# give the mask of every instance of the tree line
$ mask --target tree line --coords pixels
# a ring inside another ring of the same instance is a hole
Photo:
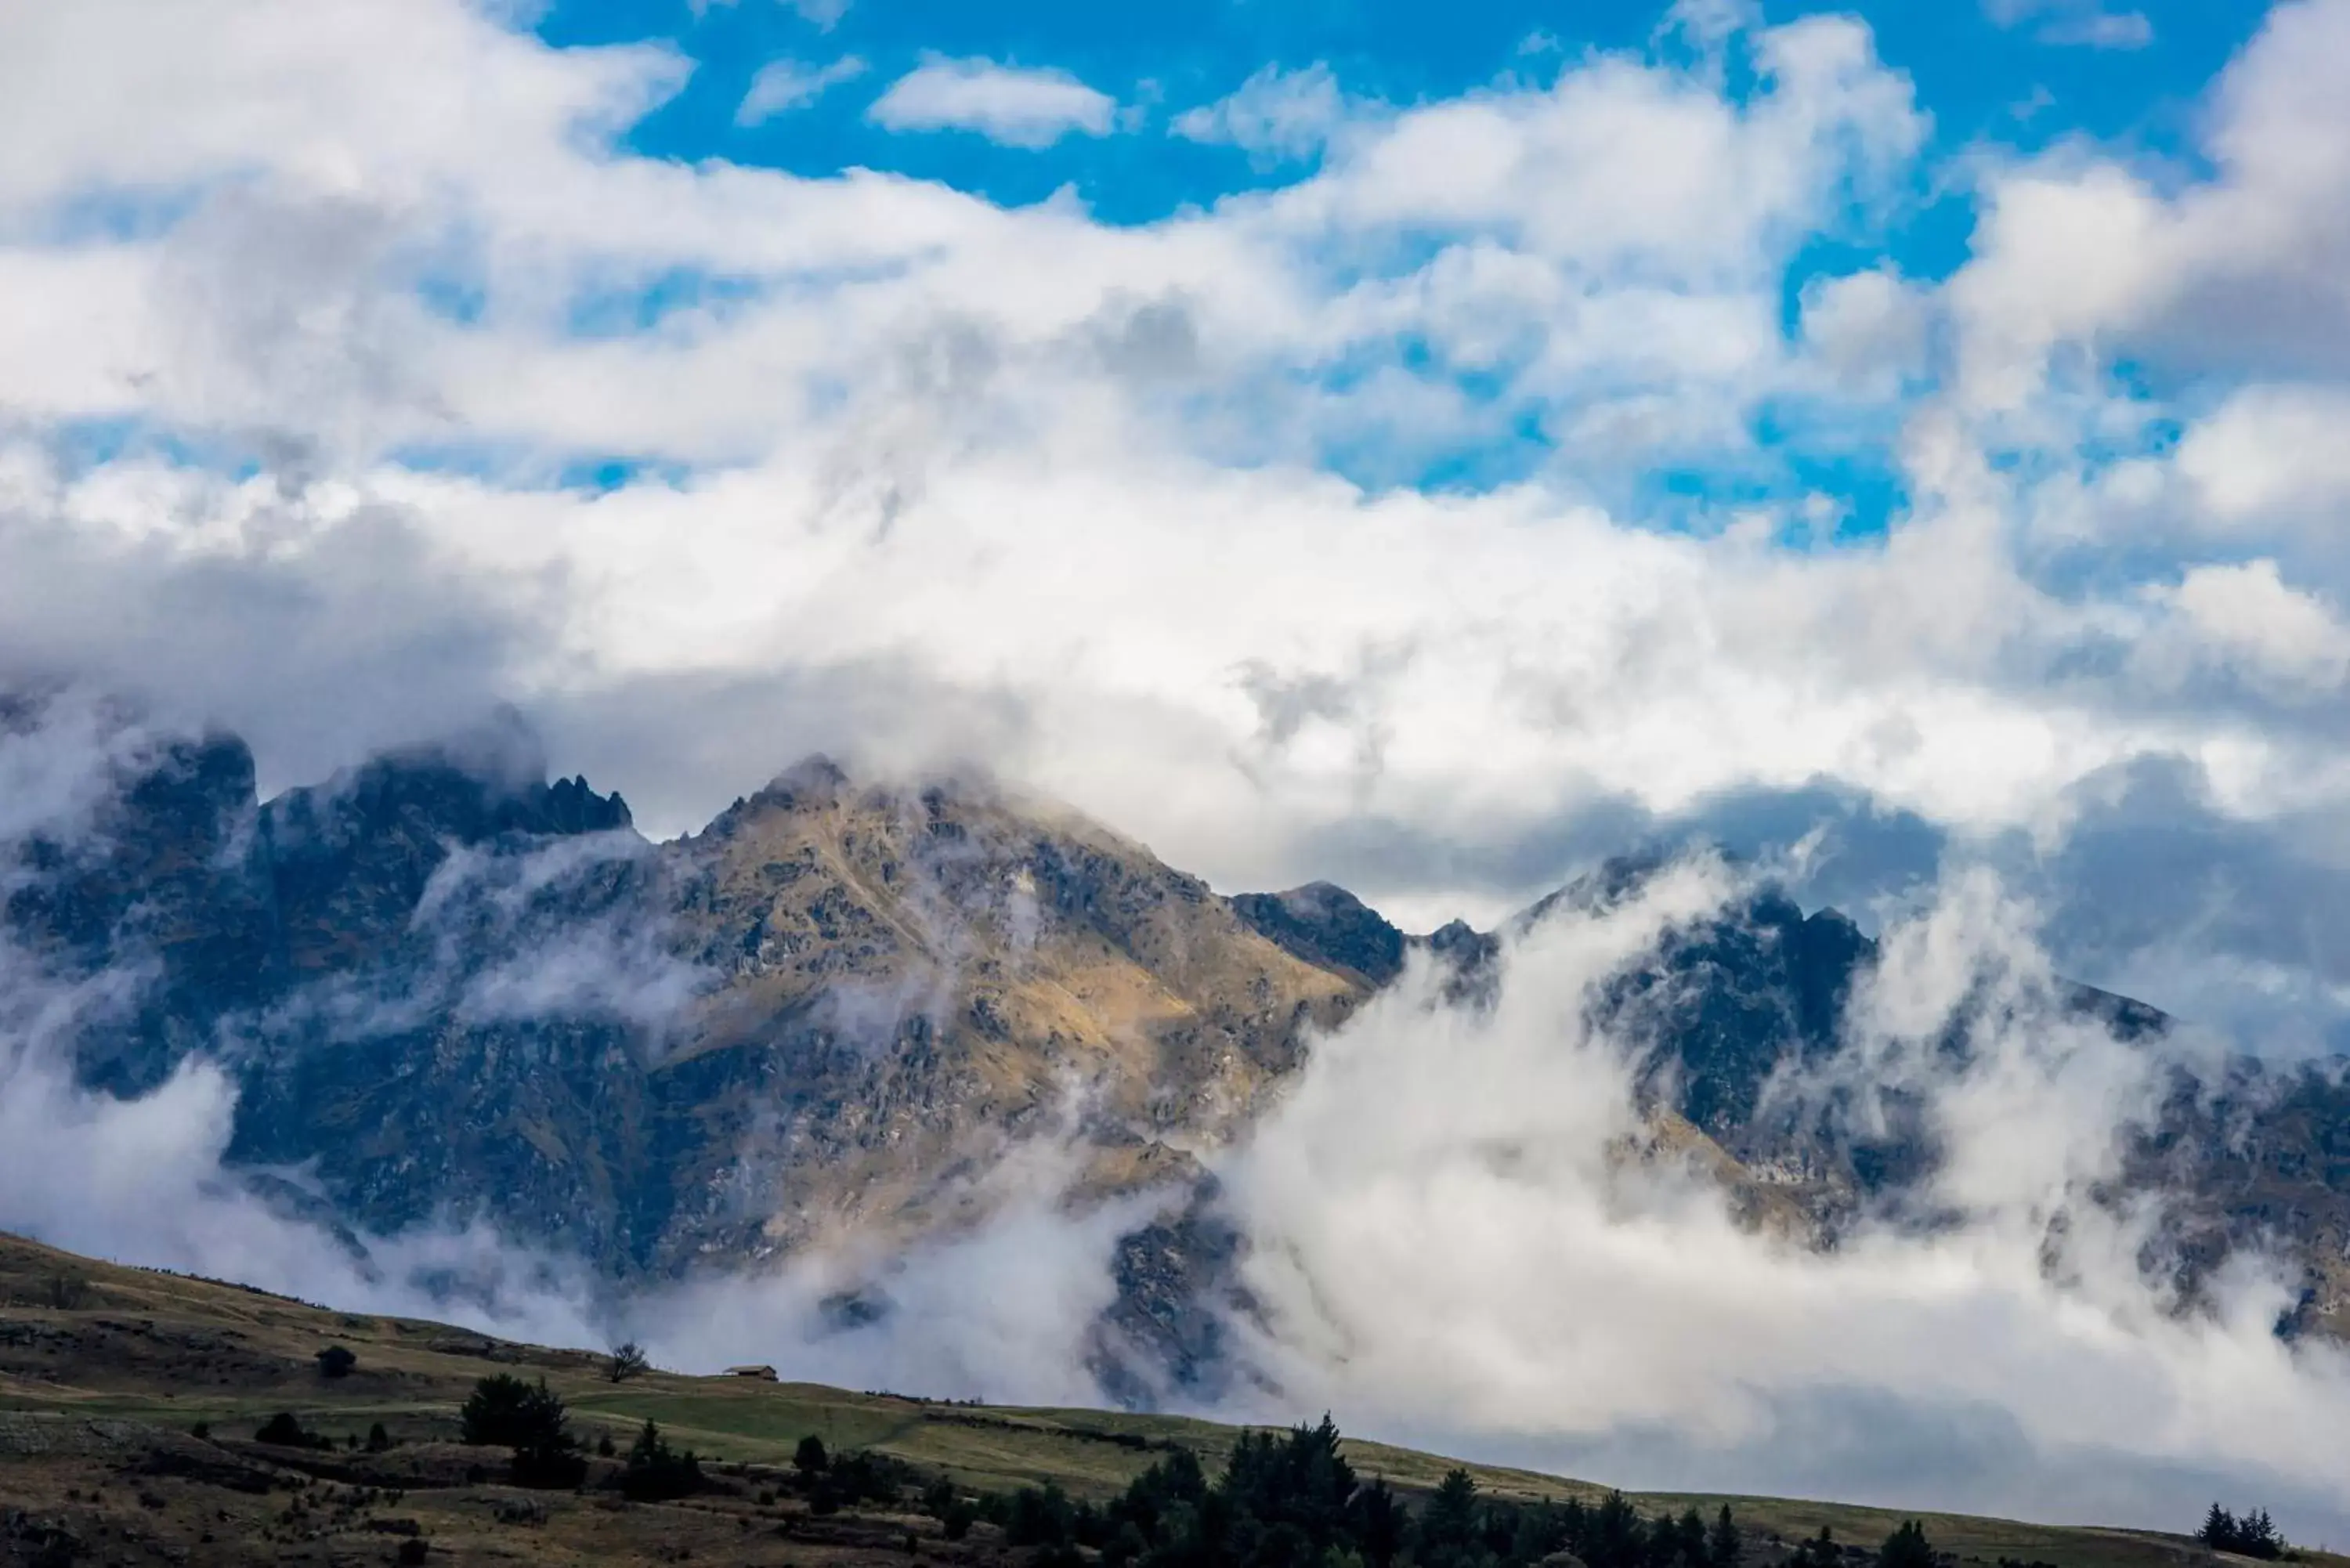
[[[1074,1501],[1055,1484],[971,1497],[939,1477],[920,1490],[920,1506],[956,1541],[982,1519],[999,1526],[1008,1546],[1031,1550],[1034,1568],[1078,1568],[1090,1551],[1103,1568],[1525,1568],[1567,1553],[1586,1568],[1742,1568],[1747,1542],[1726,1503],[1710,1523],[1695,1511],[1645,1517],[1621,1494],[1526,1501],[1483,1494],[1467,1470],[1456,1467],[1416,1510],[1382,1480],[1362,1480],[1343,1453],[1340,1431],[1326,1414],[1317,1426],[1242,1433],[1213,1480],[1190,1449],[1175,1448],[1106,1503]],[[584,1484],[588,1464],[561,1398],[545,1385],[501,1373],[480,1379],[459,1413],[463,1442],[512,1450],[511,1480],[523,1486],[569,1489]],[[920,1479],[904,1461],[869,1452],[829,1453],[817,1436],[799,1442],[791,1485],[819,1515],[865,1502],[897,1504]],[[670,1501],[713,1488],[696,1454],[674,1449],[649,1418],[623,1457],[604,1438],[598,1452],[624,1459],[613,1484],[632,1501]],[[1918,1521],[1905,1521],[1872,1552],[1839,1544],[1826,1527],[1794,1547],[1785,1568],[1937,1568],[1938,1555]],[[2210,1548],[2267,1560],[2292,1556],[2264,1509],[2238,1517],[2214,1501],[2197,1539]],[[317,1441],[285,1415],[258,1436],[291,1445]]]
[[[1529,1501],[1486,1496],[1465,1469],[1454,1469],[1416,1511],[1382,1480],[1362,1481],[1341,1451],[1339,1431],[1326,1416],[1318,1426],[1243,1434],[1212,1481],[1191,1452],[1177,1449],[1132,1482],[1123,1494],[1098,1507],[1072,1500],[1050,1485],[979,1501],[980,1513],[1001,1525],[1010,1546],[1035,1548],[1035,1568],[1075,1568],[1090,1548],[1104,1568],[1521,1568],[1568,1552],[1588,1568],[1740,1568],[1746,1542],[1727,1504],[1710,1523],[1695,1511],[1645,1518],[1618,1492],[1599,1499]],[[1936,1556],[1918,1523],[1904,1523],[1875,1555],[1881,1568],[1933,1568]],[[1798,1550],[1805,1568],[1844,1568],[1845,1552],[1825,1531]]]
[[[2214,1550],[2272,1561],[2289,1554],[2284,1542],[2263,1508],[2238,1517],[2214,1501],[2196,1538]]]

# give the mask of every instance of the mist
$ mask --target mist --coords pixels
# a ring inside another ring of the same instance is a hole
[[[1987,867],[1950,870],[1920,909],[1887,926],[1881,960],[1850,1005],[1843,1051],[1770,1081],[1770,1107],[1858,1133],[1908,1116],[1937,1156],[1917,1189],[1867,1208],[1822,1251],[1788,1225],[1739,1220],[1698,1143],[1662,1130],[1638,1075],[1646,1042],[1596,1025],[1598,989],[1646,960],[1670,931],[1732,911],[1762,871],[1705,854],[1677,859],[1615,901],[1569,900],[1506,936],[1490,987],[1468,988],[1430,955],[1325,1037],[1273,1108],[1230,1147],[1202,1151],[1221,1214],[1242,1231],[1247,1311],[1223,1310],[1237,1391],[1200,1413],[1268,1421],[1330,1409],[1350,1431],[1647,1489],[1756,1491],[2185,1530],[2209,1496],[2258,1498],[2298,1540],[2341,1537],[2336,1435],[2350,1414],[2350,1362],[2330,1343],[2278,1337],[2293,1282],[2257,1251],[2241,1254],[2192,1302],[2168,1284],[2158,1197],[2116,1197],[2126,1139],[2150,1124],[2173,1061],[2209,1068],[2212,1045],[2191,1033],[2125,1043],[2063,1001],[2031,908]],[[255,1170],[227,1160],[237,1101],[223,1039],[145,1095],[120,1099],[75,1082],[71,1041],[128,1014],[154,974],[133,961],[73,978],[14,946],[0,956],[0,1225],[99,1256],[242,1281],[344,1309],[434,1316],[532,1341],[598,1346],[632,1336],[681,1371],[767,1360],[789,1376],[939,1397],[1048,1404],[1098,1400],[1094,1366],[1118,1239],[1189,1192],[1074,1202],[1080,1099],[972,1178],[949,1210],[969,1218],[929,1237],[845,1234],[746,1274],[720,1271],[624,1293],[464,1213],[382,1236],[338,1223],[296,1170]],[[14,837],[88,832],[106,773],[150,739],[68,703],[48,725],[0,737]],[[520,1000],[587,1012],[684,1005],[690,986],[612,987],[561,950],[521,964],[536,977]],[[454,856],[417,918],[429,933],[470,888],[501,911],[562,866],[491,867]],[[574,861],[626,852],[588,839],[560,851]]]

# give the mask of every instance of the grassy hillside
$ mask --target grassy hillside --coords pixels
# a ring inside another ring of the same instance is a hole
[[[785,1474],[795,1446],[816,1434],[834,1450],[870,1449],[945,1476],[971,1490],[997,1491],[1056,1481],[1074,1496],[1108,1497],[1174,1446],[1191,1449],[1212,1470],[1239,1428],[1176,1416],[950,1404],[806,1385],[650,1372],[618,1386],[603,1378],[601,1355],[516,1345],[442,1324],[328,1311],[246,1288],[93,1262],[0,1234],[0,1497],[21,1505],[44,1500],[81,1521],[76,1539],[107,1528],[97,1502],[76,1506],[125,1474],[194,1476],[186,1508],[159,1480],[118,1499],[151,1534],[180,1520],[176,1562],[204,1561],[206,1546],[252,1551],[257,1520],[289,1539],[265,1544],[286,1561],[386,1561],[382,1505],[352,1506],[317,1540],[316,1520],[288,1523],[277,1513],[232,1515],[205,1485],[248,1496],[289,1458],[247,1439],[271,1414],[287,1412],[339,1445],[380,1422],[400,1446],[393,1457],[312,1458],[301,1467],[329,1493],[400,1492],[398,1518],[428,1531],[437,1552],[514,1554],[515,1527],[498,1530],[500,1510],[532,1517],[520,1538],[532,1560],[628,1561],[638,1551],[666,1553],[700,1531],[732,1561],[785,1561],[895,1552],[929,1527],[928,1520],[803,1521],[795,1528],[787,1509],[698,1500],[687,1506],[639,1507],[520,1493],[489,1480],[499,1456],[458,1446],[457,1407],[479,1376],[495,1370],[544,1378],[569,1402],[576,1426],[591,1444],[600,1433],[622,1446],[647,1417],[681,1445],[727,1463],[745,1500],[767,1491],[763,1478]],[[1929,1516],[1932,1541],[1965,1563],[2002,1558],[2086,1568],[2175,1568],[2216,1560],[2185,1539],[2139,1532],[2053,1528],[1961,1516]],[[1826,1524],[1844,1542],[1874,1544],[1901,1515],[1851,1506],[1760,1499],[1728,1499],[1742,1524],[1760,1536],[1794,1540]],[[1357,1470],[1414,1493],[1432,1489],[1453,1461],[1399,1448],[1350,1439],[1347,1453]],[[1589,1481],[1469,1465],[1482,1490],[1516,1499],[1598,1495]],[[350,1375],[321,1376],[316,1354],[328,1345],[347,1346],[358,1357]],[[1694,1506],[1711,1514],[1718,1497],[1635,1496],[1644,1512]],[[833,1541],[820,1552],[806,1535],[872,1537]],[[920,1542],[933,1555],[953,1557],[943,1542]],[[2350,1561],[2312,1559],[2324,1568],[2350,1568]]]

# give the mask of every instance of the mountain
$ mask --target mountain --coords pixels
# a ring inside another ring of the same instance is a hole
[[[1139,1403],[1170,1386],[1211,1392],[1230,1376],[1220,1316],[1250,1309],[1235,1272],[1249,1242],[1219,1211],[1206,1157],[1244,1131],[1327,1030],[1418,962],[1434,964],[1461,1005],[1482,1005],[1512,934],[1631,895],[1656,863],[1620,860],[1540,901],[1501,929],[1407,933],[1333,885],[1229,898],[1068,809],[972,776],[899,787],[812,758],[730,806],[700,833],[656,846],[636,833],[626,804],[577,778],[548,782],[535,745],[511,729],[379,758],[324,784],[259,799],[250,750],[229,735],[119,740],[86,802],[8,846],[5,929],[55,980],[133,974],[130,1000],[85,1015],[72,1042],[83,1082],[115,1095],[144,1092],[195,1052],[230,1063],[241,1089],[229,1158],[277,1200],[375,1234],[477,1214],[518,1239],[582,1261],[615,1284],[755,1264],[847,1238],[886,1248],[966,1225],[1003,1200],[1007,1157],[1039,1159],[1070,1207],[1149,1192],[1163,1209],[1120,1243],[1095,1366],[1112,1392]],[[1718,916],[1677,929],[1591,999],[1602,1023],[1640,1044],[1639,1083],[1656,1151],[1711,1171],[1748,1219],[1825,1247],[1860,1214],[1890,1212],[1936,1156],[1921,1127],[1775,1101],[1773,1075],[1846,1050],[1847,1002],[1878,951],[1852,921],[1762,886]],[[2304,1295],[2283,1331],[2350,1334],[2350,1094],[2338,1064],[2279,1068],[2239,1059],[2203,1079],[2178,1073],[2160,1121],[2131,1148],[2126,1183],[2172,1199],[2164,1257],[2186,1300],[2236,1248],[2279,1241],[2304,1267]],[[2143,1005],[2076,987],[2064,1003],[2142,1038],[2172,1026]],[[38,708],[19,702],[0,723],[37,727]],[[886,1311],[880,1293],[842,1310]]]
[[[324,784],[258,800],[250,752],[230,736],[138,747],[112,765],[104,794],[73,836],[35,835],[19,846],[7,929],[57,975],[149,974],[137,1015],[88,1018],[76,1041],[84,1082],[119,1095],[151,1089],[197,1050],[232,1061],[242,1090],[231,1157],[249,1169],[302,1168],[340,1221],[378,1233],[475,1211],[618,1277],[676,1274],[712,1256],[752,1262],[839,1234],[902,1239],[949,1225],[987,1200],[983,1180],[1008,1149],[1038,1137],[1065,1151],[1081,1200],[1195,1180],[1198,1150],[1230,1137],[1301,1058],[1307,1030],[1336,1023],[1367,987],[1294,956],[1256,932],[1204,884],[1064,809],[973,779],[909,790],[856,783],[821,758],[800,764],[689,837],[654,846],[634,832],[625,804],[575,779],[549,784],[477,745],[383,756]]]

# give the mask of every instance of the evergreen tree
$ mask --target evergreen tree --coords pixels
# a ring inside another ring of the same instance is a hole
[[[1706,1561],[1709,1568],[1739,1568],[1742,1549],[1741,1537],[1728,1505],[1724,1504],[1721,1509],[1708,1535]]]
[[[2283,1553],[2283,1542],[2265,1509],[2260,1509],[2245,1516],[2238,1524],[2236,1550],[2242,1554],[2272,1561]]]
[[[1708,1561],[1708,1535],[1702,1518],[1692,1506],[1687,1509],[1664,1530],[1659,1532],[1654,1555],[1661,1563],[1685,1563],[1688,1568],[1704,1568]]]
[[[1893,1532],[1880,1548],[1877,1559],[1879,1568],[1934,1568],[1935,1555],[1918,1521],[1906,1521]]]
[[[471,1445],[508,1447],[513,1449],[512,1473],[516,1485],[557,1489],[577,1486],[585,1475],[586,1464],[567,1429],[567,1415],[563,1402],[541,1379],[534,1386],[506,1373],[480,1379],[460,1411],[462,1439]]]
[[[705,1480],[695,1455],[690,1451],[680,1454],[660,1436],[657,1425],[649,1418],[629,1452],[619,1482],[623,1495],[636,1501],[666,1501],[691,1495],[704,1489]]]
[[[1448,1560],[1471,1547],[1474,1531],[1477,1489],[1472,1478],[1463,1469],[1456,1468],[1448,1472],[1422,1512],[1419,1527],[1419,1562],[1429,1564]]]

